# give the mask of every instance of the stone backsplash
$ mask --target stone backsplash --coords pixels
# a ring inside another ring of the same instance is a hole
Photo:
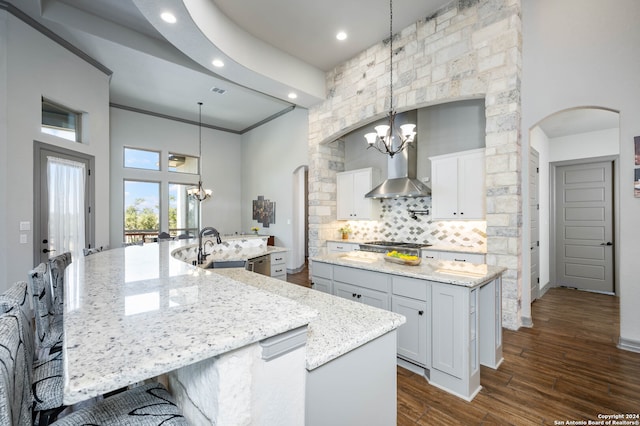
[[[478,249],[486,249],[486,221],[432,221],[430,214],[416,214],[416,219],[412,218],[408,210],[427,210],[431,213],[431,197],[421,198],[404,198],[381,200],[381,216],[379,221],[348,221],[353,232],[348,238],[357,241],[371,241],[376,240],[409,242],[414,243],[424,243],[470,247]],[[346,221],[337,221],[337,228],[344,225]],[[336,231],[336,238],[340,238],[338,231]]]

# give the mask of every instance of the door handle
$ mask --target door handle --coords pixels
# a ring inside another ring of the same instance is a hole
[[[50,250],[45,248],[45,249],[42,250],[43,253],[47,253],[54,252],[56,251],[53,249]]]
[[[604,242],[599,245],[604,246],[611,246],[613,245],[612,242],[610,242],[604,243]]]

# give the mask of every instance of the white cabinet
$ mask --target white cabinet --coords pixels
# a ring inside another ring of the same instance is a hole
[[[478,304],[478,288],[470,289],[460,286],[455,286],[438,283],[432,283],[432,355],[430,375],[430,381],[449,390],[467,400],[471,400],[480,391],[480,379],[478,333],[479,324],[477,308]]]
[[[382,309],[389,310],[389,302],[387,294],[379,291],[368,289],[369,288],[354,285],[340,282],[334,282],[334,292],[336,296],[350,300],[363,303],[367,305]]]
[[[339,266],[334,266],[333,271],[333,279],[334,295],[390,311],[389,292],[390,294],[389,277],[387,274],[354,268]]]
[[[286,252],[279,252],[277,253],[271,253],[271,265],[270,276],[274,278],[280,279],[286,281],[287,277],[286,260]]]
[[[405,277],[393,276],[392,281],[392,295],[391,310],[406,317],[406,323],[399,327],[397,334],[397,355],[402,358],[426,368],[430,368],[430,361],[429,350],[431,317],[430,312],[430,283],[426,281]]]
[[[347,252],[357,250],[359,250],[359,243],[337,242],[327,241],[327,249],[328,253],[334,253]]]
[[[485,262],[485,258],[484,254],[475,253],[471,253],[453,252],[444,251],[440,253],[439,260],[445,260],[466,262],[484,264]]]
[[[311,279],[311,285],[313,289],[329,294],[333,294],[333,266],[329,264],[313,261],[311,265],[312,276]]]
[[[422,259],[429,260],[436,260],[440,259],[440,256],[441,252],[439,251],[433,250],[429,250],[421,249],[421,255]]]
[[[453,252],[448,251],[428,250],[421,250],[421,257],[426,260],[438,260],[459,261],[472,263],[485,264],[485,255],[480,253],[475,253]]]
[[[438,156],[430,157],[432,168],[432,220],[443,220],[460,219],[467,220],[484,220],[486,196],[485,191],[485,175],[484,171],[485,159],[484,149],[479,149]]]
[[[372,168],[365,168],[356,170],[337,173],[337,220],[369,220],[378,219],[380,214],[380,201],[363,197],[379,182],[379,170]]]

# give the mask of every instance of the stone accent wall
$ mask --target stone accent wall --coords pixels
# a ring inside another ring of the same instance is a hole
[[[520,153],[521,8],[520,0],[456,0],[434,15],[420,20],[394,35],[394,107],[399,112],[462,99],[485,97],[486,124],[487,263],[508,268],[503,277],[503,326],[512,329],[520,327],[522,215]],[[327,99],[309,110],[309,255],[313,256],[323,252],[326,240],[335,237],[336,221],[336,172],[344,170],[344,145],[338,139],[347,133],[385,116],[389,108],[389,58],[388,43],[381,42],[327,73]]]

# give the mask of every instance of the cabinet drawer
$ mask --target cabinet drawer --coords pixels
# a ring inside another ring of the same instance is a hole
[[[327,248],[328,252],[332,253],[339,252],[347,252],[355,250],[359,250],[359,244],[355,243],[345,243],[331,242],[327,242]]]
[[[423,301],[427,301],[429,298],[430,288],[430,284],[428,281],[406,277],[394,276],[392,279],[392,288],[393,294]]]
[[[472,253],[447,252],[446,252],[440,252],[440,260],[459,261],[483,264],[485,263],[485,258],[484,254]]]
[[[338,266],[334,266],[333,276],[333,280],[351,284],[370,289],[385,292],[389,292],[389,276],[385,274],[354,268]]]
[[[422,249],[421,251],[421,255],[422,259],[429,260],[440,259],[440,252],[432,250],[426,250]]]
[[[284,275],[286,276],[286,264],[282,264],[274,265],[272,263],[271,267],[271,271],[270,276],[272,277],[276,277],[276,278],[281,276]]]
[[[312,262],[311,268],[313,277],[320,277],[325,278],[332,281],[333,276],[332,272],[333,270],[333,266],[329,264],[316,262]]]
[[[286,257],[285,253],[271,253],[271,265],[276,265],[285,264],[286,262]]]

